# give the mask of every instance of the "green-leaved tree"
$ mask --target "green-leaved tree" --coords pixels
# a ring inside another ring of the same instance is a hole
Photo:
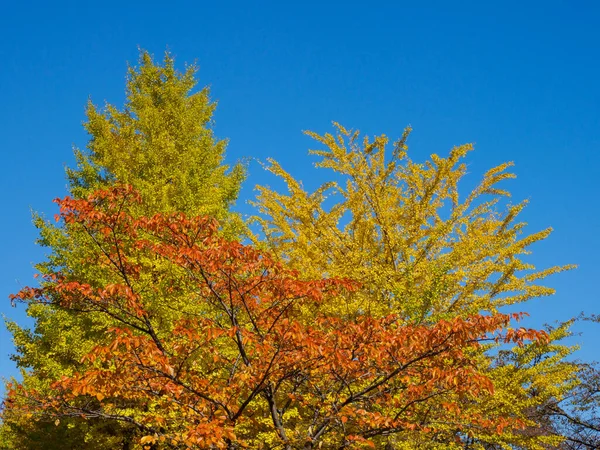
[[[93,191],[119,183],[133,186],[145,198],[137,213],[149,216],[163,212],[182,212],[191,216],[208,215],[220,220],[223,236],[235,237],[243,231],[243,224],[238,215],[229,212],[245,176],[245,168],[240,163],[230,168],[224,162],[226,142],[215,137],[212,128],[212,117],[216,104],[211,101],[208,88],[196,90],[196,66],[189,66],[182,73],[176,69],[173,57],[167,53],[162,63],[156,63],[148,52],[141,50],[138,67],[129,67],[126,84],[126,103],[121,109],[109,104],[101,109],[91,102],[87,105],[85,128],[90,136],[87,149],[75,149],[77,167],[67,169],[70,195],[76,198],[85,198]],[[23,328],[13,322],[6,324],[14,337],[16,352],[14,359],[21,370],[26,388],[48,393],[51,383],[78,370],[83,355],[102,341],[112,322],[98,313],[82,311],[68,311],[58,306],[58,298],[46,304],[28,305],[27,314],[35,320],[33,329]],[[0,428],[0,448],[17,449],[57,449],[72,448],[103,449],[130,448],[135,431],[126,424],[104,420],[82,420],[76,417],[56,422],[17,414],[9,408],[5,408],[2,415],[3,422]],[[48,249],[48,259],[35,267],[43,274],[57,271],[93,285],[102,285],[104,275],[88,264],[83,264],[97,249],[86,231],[76,226],[59,227],[36,214],[34,222],[40,233],[39,244]],[[185,293],[178,298],[158,299],[152,314],[168,323],[186,308]],[[162,269],[157,261],[156,273]]]

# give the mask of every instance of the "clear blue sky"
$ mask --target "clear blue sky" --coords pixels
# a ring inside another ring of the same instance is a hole
[[[36,233],[31,224],[30,209],[55,214],[52,198],[65,195],[64,166],[73,164],[71,145],[85,146],[86,136],[81,127],[86,100],[123,104],[126,62],[136,62],[138,45],[160,56],[168,46],[179,62],[198,60],[200,84],[210,86],[219,106],[215,117],[217,136],[230,139],[228,161],[248,156],[277,158],[309,187],[316,185],[315,173],[306,151],[313,144],[300,130],[329,131],[332,119],[370,134],[383,133],[396,138],[408,123],[415,129],[409,142],[413,159],[422,160],[432,153],[444,154],[454,145],[473,141],[477,148],[469,157],[471,183],[489,167],[509,159],[515,162],[518,179],[507,183],[516,200],[529,198],[531,203],[524,215],[532,231],[551,226],[556,232],[545,242],[534,247],[533,261],[541,266],[565,263],[578,263],[578,270],[554,277],[549,283],[558,289],[558,295],[526,304],[534,325],[570,317],[582,312],[599,313],[600,225],[599,190],[600,168],[600,8],[593,1],[471,2],[174,2],[178,7],[167,7],[167,2],[109,2],[48,2],[6,1],[0,14],[0,151],[3,161],[2,189],[4,202],[0,233],[0,312],[25,324],[23,310],[11,308],[7,296],[33,281],[32,264],[44,256],[34,244]],[[582,331],[580,358],[600,360],[600,326],[580,324],[576,329]],[[245,211],[257,182],[280,186],[254,163],[238,207]],[[0,326],[0,376],[16,374],[8,355],[13,350],[9,334]]]

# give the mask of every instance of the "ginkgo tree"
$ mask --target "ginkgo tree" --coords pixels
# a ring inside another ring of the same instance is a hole
[[[546,344],[549,337],[542,331],[509,327],[520,314],[474,314],[426,323],[407,323],[400,314],[367,311],[352,315],[339,315],[332,307],[341,300],[365,295],[362,283],[345,278],[306,278],[264,252],[221,236],[216,220],[206,216],[188,216],[179,212],[139,215],[134,213],[142,202],[140,195],[128,185],[96,191],[85,199],[63,198],[58,219],[66,225],[82,229],[94,246],[78,263],[96,266],[97,273],[90,277],[58,271],[44,273],[39,287],[24,288],[11,299],[32,304],[51,304],[80,314],[104,315],[113,326],[104,330],[107,339],[85,354],[78,369],[56,380],[51,387],[51,395],[17,384],[11,386],[7,401],[14,411],[36,420],[57,421],[75,416],[90,420],[100,418],[127,423],[136,430],[135,448],[183,448],[332,449],[395,446],[397,436],[417,434],[432,440],[450,424],[457,430],[457,444],[482,429],[498,436],[505,429],[522,429],[526,423],[501,410],[477,413],[465,402],[494,393],[494,384],[478,365],[479,349],[490,342]],[[162,305],[181,311],[176,320],[167,321],[157,312]],[[437,408],[443,410],[444,422],[439,419]]]
[[[67,169],[69,193],[75,198],[85,198],[95,190],[122,182],[134,186],[144,197],[144,202],[136,205],[135,215],[177,211],[195,215],[209,215],[219,220],[222,234],[234,238],[243,228],[242,220],[229,210],[238,194],[245,173],[243,165],[228,166],[223,162],[227,141],[215,139],[212,118],[216,105],[210,98],[208,89],[196,89],[197,66],[189,66],[182,72],[177,70],[172,56],[166,53],[163,62],[155,62],[148,52],[141,51],[138,65],[128,68],[125,105],[121,108],[108,104],[98,107],[90,101],[87,106],[85,128],[90,137],[87,148],[75,150],[76,166]],[[12,322],[6,324],[13,335],[16,353],[13,357],[22,372],[26,385],[43,393],[53,381],[78,369],[82,356],[104,339],[104,330],[110,324],[104,316],[63,309],[54,304],[33,304],[28,306],[27,313],[36,322],[31,330]],[[0,427],[0,447],[33,450],[84,446],[95,450],[127,447],[129,440],[126,426],[118,426],[99,419],[95,421],[64,420],[57,426],[52,422],[31,422],[5,409]],[[103,283],[105,275],[92,264],[80,265],[79,261],[94,252],[93,243],[79,227],[57,226],[37,214],[33,221],[40,232],[39,244],[48,249],[48,258],[36,266],[42,274],[59,271]],[[154,313],[162,316],[164,320],[170,320],[178,314],[166,304]]]
[[[329,181],[310,193],[273,159],[267,169],[286,181],[288,194],[261,186],[255,204],[262,214],[256,218],[261,231],[253,241],[310,279],[324,273],[330,276],[361,280],[361,288],[331,305],[329,313],[342,317],[356,317],[366,313],[378,318],[394,314],[406,325],[434,325],[439,322],[481,313],[496,314],[501,308],[552,294],[554,290],[539,283],[546,277],[572,267],[555,265],[538,271],[527,258],[532,244],[544,240],[552,229],[527,234],[519,215],[527,203],[506,204],[502,199],[510,195],[500,183],[513,177],[509,162],[490,169],[472,191],[462,192],[459,185],[467,172],[465,157],[472,149],[471,145],[455,146],[446,158],[435,154],[423,164],[409,158],[407,143],[411,128],[390,148],[386,135],[369,138],[335,123],[336,133],[319,134],[306,132],[323,147],[310,152],[320,158],[316,167],[334,171]],[[564,359],[574,350],[559,343],[569,332],[567,326],[552,330],[550,341],[512,349],[500,359],[494,359],[492,349],[481,347],[477,362],[497,388],[483,401],[472,399],[463,401],[463,406],[476,415],[501,413],[524,420],[527,430],[505,429],[501,435],[492,435],[482,428],[469,441],[472,448],[512,448],[541,449],[560,444],[562,438],[549,427],[544,427],[541,413],[548,403],[559,401],[577,384],[576,367]],[[452,448],[460,431],[451,423],[435,437],[441,448]],[[436,443],[415,436],[405,448],[435,448]],[[429,412],[445,423],[445,412],[439,405]]]

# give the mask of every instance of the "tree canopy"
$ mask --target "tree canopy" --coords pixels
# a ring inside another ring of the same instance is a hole
[[[86,129],[91,136],[87,148],[75,152],[77,167],[68,169],[69,196],[58,200],[57,225],[36,214],[34,220],[49,257],[37,265],[39,283],[12,295],[13,302],[24,302],[36,325],[31,331],[9,321],[23,378],[10,381],[2,410],[0,448],[12,449],[84,448],[88,449],[251,448],[268,450],[366,448],[399,449],[532,449],[592,447],[598,438],[596,368],[568,360],[574,349],[563,344],[572,320],[540,331],[517,326],[523,315],[504,311],[554,293],[542,280],[573,266],[534,267],[528,258],[532,244],[545,240],[551,229],[530,233],[519,217],[527,202],[509,203],[504,181],[513,178],[510,162],[488,170],[474,189],[465,192],[461,186],[471,145],[454,147],[446,158],[434,154],[424,163],[413,162],[408,153],[409,128],[390,148],[387,136],[366,137],[335,123],[335,133],[307,133],[319,143],[317,168],[331,170],[329,181],[310,193],[275,160],[269,160],[268,170],[286,181],[288,193],[258,186],[254,234],[232,209],[245,176],[244,166],[224,164],[225,142],[214,138],[211,119],[215,107],[206,88],[197,92],[194,65],[179,73],[169,53],[159,65],[144,51],[137,66],[128,70],[125,107],[87,105]]]
[[[133,424],[142,435],[138,443],[205,448],[275,448],[298,449],[379,446],[396,441],[395,436],[415,432],[432,437],[447,427],[434,419],[431,408],[442,408],[447,421],[468,437],[473,429],[490,429],[495,433],[525,426],[522,421],[499,411],[476,414],[461,405],[461,400],[495,392],[491,380],[477,370],[477,350],[483,341],[522,342],[526,339],[546,342],[545,332],[508,328],[510,320],[520,316],[499,314],[440,320],[431,326],[409,324],[393,313],[380,318],[369,313],[346,319],[327,312],[345,291],[349,296],[359,288],[357,282],[341,279],[305,280],[264,253],[218,236],[216,222],[207,216],[188,218],[181,213],[134,217],[129,209],[142,200],[130,187],[99,191],[82,201],[68,198],[59,201],[63,223],[83,228],[95,245],[95,251],[79,264],[95,264],[105,283],[57,272],[45,274],[40,288],[26,288],[11,298],[36,304],[57,304],[68,311],[93,312],[107,317],[117,325],[107,331],[108,341],[93,348],[83,359],[79,370],[52,383],[50,396],[18,387],[11,388],[8,399],[18,398],[24,415],[59,420],[64,417],[100,418]],[[166,322],[156,312],[161,302],[168,302],[170,307],[187,311],[176,320]]]
[[[348,277],[362,282],[362,287],[356,294],[332,305],[339,316],[355,316],[367,313],[384,317],[391,313],[398,314],[406,324],[432,325],[441,321],[485,312],[493,315],[503,307],[526,302],[537,297],[550,295],[555,291],[539,283],[547,276],[573,267],[553,266],[538,270],[526,260],[531,245],[546,238],[552,229],[527,234],[518,216],[527,203],[507,204],[502,211],[502,198],[511,196],[499,183],[512,177],[510,162],[488,170],[472,192],[459,193],[459,184],[466,172],[465,157],[473,146],[465,145],[453,148],[447,158],[433,154],[426,163],[415,163],[408,154],[409,127],[389,152],[387,136],[361,138],[359,133],[335,124],[337,134],[306,133],[326,148],[310,152],[321,158],[316,167],[333,170],[331,180],[310,193],[273,159],[268,169],[287,183],[287,194],[260,187],[256,205],[262,214],[257,220],[265,237],[263,244],[293,268],[310,277],[325,273],[333,277]],[[475,432],[472,441],[484,445],[518,445],[524,448],[542,448],[559,443],[560,437],[548,427],[541,433],[538,412],[548,403],[561,398],[575,384],[576,367],[563,359],[574,350],[559,343],[569,333],[566,325],[553,330],[550,341],[543,345],[536,343],[493,357],[489,347],[481,348],[479,364],[496,386],[493,396],[463,403],[472,406],[474,415],[485,405],[488,411],[502,410],[506,415],[522,419],[530,429],[524,432],[507,429],[499,436],[489,434],[487,430]],[[447,429],[447,435],[437,437],[449,449],[457,434],[452,424]],[[253,238],[259,246],[262,239],[257,235]]]

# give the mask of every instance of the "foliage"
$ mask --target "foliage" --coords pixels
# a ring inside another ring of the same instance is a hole
[[[478,185],[464,197],[458,187],[466,172],[464,158],[472,146],[455,147],[446,158],[434,155],[422,165],[411,161],[406,150],[410,128],[386,155],[387,137],[364,138],[337,125],[337,135],[307,133],[326,147],[312,153],[322,158],[317,166],[335,171],[333,179],[310,194],[274,160],[268,168],[288,184],[287,196],[259,186],[260,235],[251,235],[253,247],[237,242],[248,230],[237,215],[229,211],[244,177],[243,167],[223,165],[225,142],[216,140],[210,126],[214,108],[205,89],[194,93],[194,66],[179,74],[168,53],[160,66],[142,51],[138,68],[129,69],[125,108],[88,106],[86,127],[91,137],[86,151],[76,150],[77,167],[67,171],[71,196],[62,200],[58,227],[36,215],[41,244],[51,250],[46,261],[36,266],[41,275],[40,286],[22,290],[13,300],[27,302],[27,313],[36,320],[32,331],[8,322],[18,352],[15,358],[24,375],[22,383],[11,382],[2,411],[0,448],[21,449],[79,447],[97,450],[120,448],[257,448],[514,449],[578,448],[597,439],[596,369],[565,361],[573,349],[560,343],[569,333],[569,322],[545,332],[511,328],[510,321],[521,316],[501,314],[502,308],[554,293],[540,281],[571,266],[537,269],[527,260],[531,245],[548,237],[550,229],[528,235],[518,218],[526,202],[502,206],[508,193],[498,183],[514,177],[506,163],[488,171]]]
[[[380,447],[414,431],[432,439],[450,424],[465,437],[482,428],[492,434],[525,426],[522,421],[498,410],[481,414],[463,406],[466,401],[493,394],[493,382],[477,368],[478,350],[485,341],[523,344],[526,339],[542,345],[548,340],[545,332],[509,328],[509,322],[521,315],[473,315],[428,323],[408,324],[398,314],[376,315],[368,312],[351,316],[327,313],[342,296],[351,297],[360,291],[360,285],[347,279],[304,279],[265,253],[219,236],[216,220],[206,217],[189,217],[181,213],[159,213],[150,217],[131,214],[142,199],[130,186],[98,191],[86,199],[60,199],[60,218],[69,226],[83,229],[95,249],[78,263],[84,266],[95,265],[101,276],[84,277],[58,271],[44,274],[40,287],[25,288],[11,298],[35,304],[52,304],[80,314],[101,314],[116,325],[103,331],[109,338],[86,354],[78,371],[64,376],[51,385],[52,397],[18,385],[10,387],[8,406],[14,401],[21,414],[46,421],[74,417],[101,418],[129,423],[139,431],[138,445],[145,448],[283,448],[287,449]],[[175,321],[165,321],[160,308],[172,308],[182,312]],[[443,409],[444,423],[430,409]]]
[[[509,204],[501,211],[501,198],[510,195],[498,183],[515,176],[507,171],[512,164],[506,163],[487,171],[478,185],[466,195],[459,193],[459,183],[467,172],[464,156],[473,148],[469,145],[454,147],[446,158],[434,154],[423,164],[413,162],[408,156],[406,143],[410,129],[395,143],[391,154],[386,153],[387,136],[378,136],[371,140],[336,124],[337,135],[307,133],[326,148],[310,152],[320,157],[317,167],[334,170],[335,177],[311,193],[272,159],[268,169],[287,183],[289,194],[283,194],[261,186],[256,204],[263,215],[257,219],[266,241],[255,235],[254,242],[265,247],[309,278],[325,273],[332,277],[348,277],[362,282],[362,288],[351,296],[345,296],[332,306],[331,314],[354,317],[364,313],[379,317],[397,314],[405,324],[428,325],[484,312],[494,314],[501,308],[552,294],[554,290],[538,283],[545,277],[571,267],[554,267],[538,270],[526,259],[531,245],[546,238],[550,229],[527,235],[517,217],[527,203]],[[573,349],[550,343],[541,346],[537,344],[513,350],[513,361],[502,365],[481,348],[478,363],[496,386],[496,392],[484,402],[473,402],[472,414],[497,411],[524,420],[530,430],[525,433],[507,429],[500,437],[487,434],[485,430],[473,439],[474,445],[515,445],[524,448],[543,448],[561,441],[554,433],[530,433],[539,428],[534,411],[549,401],[559,401],[576,379],[576,368],[563,360]],[[441,448],[451,448],[458,432],[448,426],[445,436],[439,435]],[[417,447],[433,444],[412,442]]]
[[[194,215],[210,215],[220,220],[223,235],[234,238],[243,228],[240,218],[228,211],[238,193],[245,169],[238,164],[230,170],[223,163],[225,141],[216,141],[211,128],[211,117],[216,105],[210,101],[208,89],[194,92],[196,68],[191,65],[182,74],[175,69],[173,57],[166,54],[162,65],[154,63],[148,52],[141,52],[138,67],[128,69],[126,102],[122,111],[109,104],[103,110],[88,103],[86,129],[91,136],[86,151],[76,150],[77,168],[67,169],[70,193],[76,198],[85,198],[96,189],[109,186],[119,181],[133,185],[144,197],[144,202],[136,205],[133,214],[180,211]],[[51,304],[30,304],[26,313],[35,320],[34,330],[23,329],[11,321],[6,325],[13,334],[17,354],[13,357],[21,369],[27,387],[49,393],[49,384],[61,377],[70,375],[79,368],[81,358],[104,339],[104,331],[111,321],[100,314],[83,314]],[[33,220],[40,231],[40,244],[50,250],[47,261],[36,266],[43,275],[59,271],[73,277],[104,283],[106,275],[93,264],[81,265],[80,261],[94,255],[94,244],[83,229],[67,225],[58,228],[37,214]],[[101,420],[95,428],[90,422],[64,421],[57,427],[52,423],[31,423],[7,412],[0,430],[9,448],[30,448],[26,442],[40,434],[48,441],[64,442],[61,436],[68,435],[76,442],[95,442],[99,447],[111,449],[128,442],[125,426],[109,429]],[[164,314],[163,320],[172,320],[177,314],[165,305],[157,314]]]
[[[102,112],[92,103],[88,102],[86,129],[91,137],[86,152],[76,149],[77,169],[66,169],[73,196],[84,198],[96,189],[119,182],[134,186],[144,197],[143,213],[151,213],[159,211],[177,211],[214,217],[221,221],[232,220],[229,208],[238,195],[240,184],[244,177],[244,168],[238,164],[227,174],[229,167],[223,164],[226,141],[216,141],[210,126],[216,104],[210,101],[208,87],[194,93],[197,68],[191,65],[182,74],[174,68],[174,59],[167,53],[162,66],[155,64],[148,52],[140,52],[139,68],[129,68],[127,80],[127,98],[124,108],[120,110],[108,103]]]

